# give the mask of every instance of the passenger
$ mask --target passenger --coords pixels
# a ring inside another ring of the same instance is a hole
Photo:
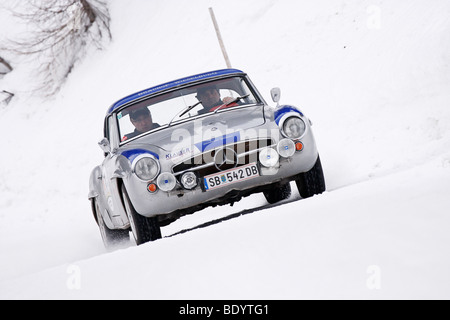
[[[134,125],[135,129],[132,133],[127,134],[122,138],[122,142],[127,140],[154,129],[155,129],[161,126],[158,124],[153,122],[151,113],[147,107],[131,111],[129,115],[131,123]]]
[[[196,98],[201,102],[203,106],[202,110],[198,111],[198,114],[204,114],[210,112],[212,112],[230,102],[234,99],[231,97],[227,97],[222,100],[220,97],[220,93],[218,89],[214,86],[209,86],[207,87],[200,88],[197,90],[197,94]],[[229,105],[229,107],[233,106],[237,106],[239,104],[233,103]]]

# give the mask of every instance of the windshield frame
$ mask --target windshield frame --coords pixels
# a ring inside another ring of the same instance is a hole
[[[113,111],[112,114],[116,122],[117,135],[121,136],[125,133],[121,133],[120,121],[120,114],[125,110],[137,105],[141,104],[145,105],[145,102],[178,91],[180,91],[199,86],[216,83],[222,80],[233,78],[240,78],[245,83],[246,89],[248,89],[255,101],[251,103],[219,109],[217,113],[226,112],[238,109],[251,107],[258,105],[266,104],[263,98],[246,74],[232,74],[230,75],[193,82],[179,86],[148,96],[130,102]],[[177,120],[173,120],[170,122],[126,140],[124,141],[119,141],[119,146],[122,146],[132,141],[134,141],[142,137],[153,133],[159,131],[191,121],[202,118],[215,114],[217,112],[207,112],[209,113],[198,114]],[[182,112],[181,108],[177,114],[173,114],[175,118]],[[150,106],[154,104],[149,104]]]

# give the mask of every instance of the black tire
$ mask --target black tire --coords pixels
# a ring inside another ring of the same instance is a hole
[[[112,249],[117,246],[121,244],[130,240],[129,234],[129,230],[116,229],[112,230],[107,227],[104,221],[104,219],[100,211],[97,201],[93,198],[93,208],[95,209],[96,219],[102,238],[104,244],[106,249]]]
[[[269,204],[273,204],[283,200],[288,199],[291,195],[291,187],[289,182],[282,184],[279,183],[271,185],[271,189],[263,192],[264,195],[266,199]]]
[[[322,167],[320,157],[318,157],[316,162],[313,168],[307,172],[300,174],[298,179],[296,181],[297,186],[300,194],[302,198],[308,198],[313,196],[319,194],[323,193],[326,189],[325,181]]]
[[[130,221],[131,229],[135,240],[137,245],[139,245],[162,238],[161,231],[159,224],[156,218],[148,218],[143,216],[136,212],[130,200],[127,192],[123,184],[122,186],[122,192],[125,210]]]

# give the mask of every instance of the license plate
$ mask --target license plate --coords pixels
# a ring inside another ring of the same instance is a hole
[[[252,179],[259,176],[259,171],[256,162],[248,165],[237,168],[224,171],[218,174],[211,175],[204,177],[204,182],[205,190],[210,191],[222,187],[246,180]]]

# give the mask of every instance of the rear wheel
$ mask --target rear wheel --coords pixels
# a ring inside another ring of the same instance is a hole
[[[98,204],[94,198],[93,202],[93,206],[95,209],[96,219],[99,227],[103,242],[106,248],[110,249],[121,244],[122,243],[130,240],[129,235],[129,230],[123,230],[119,229],[115,230],[112,230],[107,227],[105,223]]]
[[[300,194],[302,198],[308,198],[313,196],[319,194],[323,193],[326,189],[325,181],[322,167],[320,157],[318,157],[316,162],[313,168],[307,172],[301,174],[296,181],[297,186]]]
[[[162,237],[160,227],[158,222],[156,218],[148,218],[143,216],[136,212],[130,200],[127,192],[124,185],[122,185],[122,193],[126,212],[129,219],[133,235],[135,239],[137,246],[147,242],[154,241]]]
[[[289,182],[282,184],[278,183],[271,185],[271,189],[263,192],[264,195],[268,203],[273,204],[283,200],[288,199],[291,195],[291,187]]]

